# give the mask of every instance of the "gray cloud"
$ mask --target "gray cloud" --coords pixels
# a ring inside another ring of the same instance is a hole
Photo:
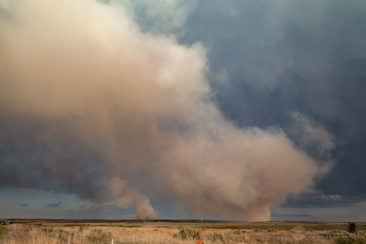
[[[341,195],[333,194],[335,195],[315,194],[306,194],[298,198],[290,197],[282,207],[299,208],[312,208],[316,207],[320,208],[339,207],[346,207],[350,206],[355,203],[360,203],[365,201],[366,199],[365,195],[349,196],[345,195]]]
[[[330,159],[332,150],[335,148],[335,140],[333,136],[322,126],[317,124],[313,121],[303,115],[296,112],[292,114],[292,121],[290,121],[286,127],[286,132],[298,145],[316,158],[320,160],[326,161]]]
[[[53,203],[50,203],[44,206],[51,208],[59,208],[62,204],[62,202],[57,202]]]
[[[27,203],[19,203],[19,206],[22,207],[28,207],[31,205]]]
[[[140,27],[145,31],[157,33],[163,33],[168,34],[174,32],[179,32],[180,36],[184,34],[183,30],[186,23],[187,19],[194,10],[198,2],[194,0],[153,0],[155,1],[147,0],[112,0],[110,3],[115,6],[121,6],[129,10],[128,12],[134,20],[138,22]]]
[[[107,218],[114,219],[125,218],[125,219],[129,218],[133,218],[133,209],[123,208],[120,207],[115,205],[106,205],[102,206],[88,205],[84,205],[78,210],[70,210],[66,212],[70,216],[78,216],[78,218]]]

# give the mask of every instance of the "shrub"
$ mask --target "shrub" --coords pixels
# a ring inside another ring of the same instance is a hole
[[[0,227],[0,239],[7,234],[8,231],[5,227],[1,226]]]
[[[107,244],[111,243],[112,237],[111,233],[109,232],[104,232],[101,230],[92,230],[86,237],[88,243],[94,244]]]
[[[212,234],[212,238],[211,238],[213,242],[217,242],[222,243],[224,242],[224,238],[222,234],[217,232],[215,232]]]
[[[185,228],[185,229],[180,230],[178,234],[177,234],[174,236],[182,239],[198,239],[200,238],[200,234],[196,230],[190,229]]]
[[[0,225],[8,225],[12,224],[12,221],[10,220],[4,219],[0,219]]]
[[[58,243],[63,243],[67,242],[68,238],[68,232],[61,230],[59,230],[58,233],[57,237]]]
[[[364,230],[360,231],[355,232],[355,235],[359,238],[366,238],[366,231]]]
[[[22,225],[21,230],[22,232],[26,232],[26,233],[31,231],[32,230],[32,226],[30,225]]]
[[[339,238],[335,240],[335,243],[338,244],[364,244],[366,243],[366,239],[361,239],[350,237],[342,237],[344,238]]]
[[[353,233],[356,231],[356,224],[354,223],[349,223],[348,226],[348,232]]]
[[[53,232],[53,228],[51,227],[42,227],[41,230],[47,233],[48,231],[48,233]]]
[[[348,238],[349,234],[347,231],[343,230],[332,230],[329,234],[330,237],[337,238]]]
[[[233,232],[234,234],[239,235],[242,233],[240,229],[235,229]]]

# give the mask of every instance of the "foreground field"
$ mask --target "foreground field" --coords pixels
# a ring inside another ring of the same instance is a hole
[[[286,243],[316,243],[323,244],[334,243],[338,244],[347,243],[366,243],[366,224],[361,223],[357,224],[357,232],[353,233],[347,233],[347,223],[304,223],[282,222],[254,223],[200,223],[178,222],[93,222],[85,223],[81,222],[51,221],[34,221],[19,220],[0,227],[0,243],[9,244],[23,243],[42,244],[75,244],[88,243],[92,244],[145,243],[195,243],[200,238],[205,244],[214,243]]]

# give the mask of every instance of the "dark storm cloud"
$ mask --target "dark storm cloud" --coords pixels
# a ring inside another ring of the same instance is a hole
[[[274,213],[273,215],[272,213],[272,217],[276,219],[286,218],[290,217],[294,218],[292,217],[304,219],[304,217],[311,217],[311,215],[305,214],[278,214]]]
[[[27,203],[19,203],[19,206],[22,207],[28,207],[31,205]]]
[[[51,208],[59,208],[62,204],[62,202],[57,202],[53,203],[50,203],[44,206]]]
[[[288,0],[272,1],[217,1],[201,0],[187,20],[187,24],[183,27],[186,34],[180,40],[186,43],[202,41],[207,48],[211,67],[210,78],[211,85],[216,92],[216,101],[223,113],[240,126],[259,126],[264,128],[271,126],[291,127],[293,112],[300,112],[325,127],[335,138],[335,150],[331,153],[336,162],[329,175],[317,184],[317,189],[328,195],[348,195],[355,196],[366,193],[365,173],[366,169],[366,95],[366,8],[366,2],[361,0],[353,1],[336,0],[316,1],[292,1]],[[299,142],[294,134],[288,133],[295,142]]]
[[[366,201],[366,195],[341,195],[333,194],[335,195],[315,194],[306,194],[298,198],[290,197],[287,202],[282,207],[299,208],[312,208],[316,207],[318,208],[341,207],[346,207],[350,206],[355,203],[360,203]]]
[[[74,212],[81,215],[90,216],[96,216],[106,214],[117,214],[115,215],[122,214],[130,214],[132,217],[134,212],[132,208],[128,209],[129,208],[122,208],[118,206],[114,205],[97,206],[93,205],[82,205],[78,211],[76,211]]]
[[[96,219],[100,218],[105,219],[129,219],[134,218],[134,216],[135,208],[131,207],[132,208],[122,208],[118,206],[114,205],[97,206],[87,204],[89,205],[84,205],[80,206],[80,209],[75,209],[67,210],[65,214],[68,216],[71,216],[71,218],[90,219]]]

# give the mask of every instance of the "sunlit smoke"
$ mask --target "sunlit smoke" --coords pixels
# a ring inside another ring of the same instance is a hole
[[[223,117],[211,99],[212,94],[206,76],[207,70],[205,48],[198,44],[189,47],[178,44],[173,37],[159,36],[142,33],[122,8],[116,9],[106,4],[90,0],[67,0],[63,1],[37,0],[15,2],[1,1],[5,13],[0,20],[0,118],[3,122],[1,143],[8,143],[21,139],[27,142],[17,145],[27,158],[13,155],[0,160],[0,185],[27,187],[71,192],[99,204],[116,204],[120,206],[136,206],[137,218],[154,218],[159,217],[150,204],[149,197],[168,197],[184,207],[187,211],[200,214],[217,215],[246,220],[269,220],[272,205],[281,203],[289,196],[311,191],[314,179],[327,171],[327,166],[320,166],[309,156],[294,146],[281,129],[238,128]]]

